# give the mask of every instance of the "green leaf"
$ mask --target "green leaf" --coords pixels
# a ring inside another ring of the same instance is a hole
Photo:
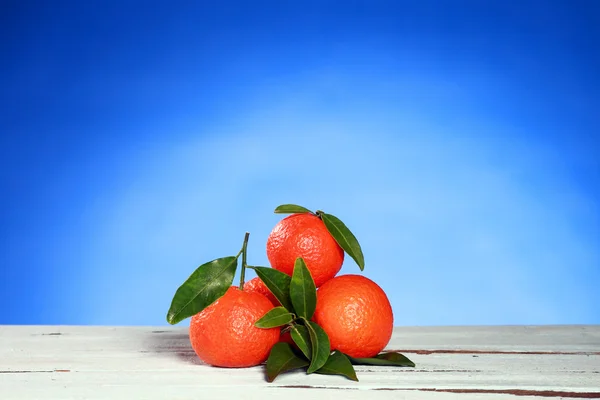
[[[344,376],[353,381],[358,381],[355,370],[346,355],[338,351],[331,354],[324,365],[319,369],[315,372],[319,374],[336,375],[340,375]]]
[[[387,352],[385,353],[381,353],[376,356],[372,358],[355,358],[348,356],[352,364],[359,365],[367,365],[390,366],[411,367],[415,367],[415,363],[403,355],[397,352]]]
[[[308,359],[312,359],[311,341],[310,336],[306,327],[302,325],[297,324],[293,324],[290,333],[291,337],[294,342],[306,357]]]
[[[329,232],[340,246],[358,265],[361,271],[364,270],[364,257],[362,250],[358,241],[354,235],[343,222],[333,215],[325,213],[321,211],[317,211],[317,215],[320,216]]]
[[[283,307],[284,307],[289,311],[294,311],[294,309],[290,297],[290,287],[291,277],[283,272],[271,268],[254,266],[256,267],[249,267],[256,271],[258,276],[279,301]]]
[[[169,310],[167,316],[167,321],[171,324],[175,324],[200,312],[219,298],[231,287],[237,266],[237,257],[231,256],[213,260],[199,266],[181,286],[177,290],[174,296]]]
[[[302,206],[291,204],[285,204],[278,206],[274,211],[274,213],[285,214],[292,213],[311,213],[311,211]]]
[[[272,348],[266,363],[267,378],[268,382],[272,382],[278,375],[284,372],[308,366],[309,362],[295,354],[289,344],[284,342],[277,342]]]
[[[311,362],[307,372],[309,374],[321,368],[326,362],[330,354],[330,344],[329,339],[325,331],[317,324],[315,322],[304,320],[306,328],[307,328],[311,342]]]
[[[275,307],[269,311],[262,317],[257,321],[255,322],[255,326],[259,328],[272,328],[282,326],[287,324],[293,321],[295,316],[291,313],[284,307]]]
[[[298,257],[295,262],[290,285],[290,296],[292,304],[297,315],[310,321],[316,308],[317,295],[314,281],[304,261],[301,257]]]

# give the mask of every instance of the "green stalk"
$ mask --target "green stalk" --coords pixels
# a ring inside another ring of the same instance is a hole
[[[249,232],[246,232],[245,235],[242,250],[241,248],[242,258],[242,262],[240,280],[239,290],[243,290],[244,283],[245,277],[245,270],[247,266],[247,245],[249,237]]]

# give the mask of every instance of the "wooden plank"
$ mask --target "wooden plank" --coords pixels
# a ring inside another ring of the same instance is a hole
[[[270,385],[264,378],[264,367],[229,369],[209,367],[199,361],[190,346],[186,328],[34,326],[0,326],[0,399],[77,399],[128,398],[164,399],[231,398],[236,396],[264,398],[270,395],[297,398],[309,394],[311,398],[323,399],[341,395],[348,398],[396,399],[402,398],[421,399],[488,399],[514,397],[519,399],[536,398],[600,398],[600,326],[432,327],[418,327],[396,328],[388,349],[401,350],[417,364],[417,368],[357,367],[358,383],[334,376],[309,375],[299,372],[283,375]]]

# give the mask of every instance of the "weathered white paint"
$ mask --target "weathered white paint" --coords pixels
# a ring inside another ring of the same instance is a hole
[[[200,363],[190,346],[186,328],[37,326],[0,326],[0,399],[229,399],[233,398],[292,399],[308,396],[312,399],[454,399],[529,399],[574,397],[600,398],[600,326],[432,327],[397,327],[388,350],[401,350],[417,364],[417,368],[377,367],[357,366],[358,383],[337,376],[307,375],[300,371],[279,376],[272,384],[264,380],[264,366],[242,369],[227,369],[210,367]]]

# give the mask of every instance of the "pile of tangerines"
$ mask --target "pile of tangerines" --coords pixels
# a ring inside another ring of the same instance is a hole
[[[248,232],[237,255],[216,259],[201,265],[177,290],[167,315],[167,321],[173,325],[191,316],[189,332],[192,347],[202,361],[212,366],[237,368],[256,366],[266,361],[267,381],[273,381],[280,373],[306,367],[307,373],[336,374],[358,381],[352,365],[374,365],[415,366],[412,362],[401,354],[394,352],[381,353],[391,339],[393,327],[393,313],[387,295],[376,283],[364,276],[352,274],[336,276],[341,269],[346,253],[356,262],[360,269],[364,270],[364,256],[356,238],[343,222],[333,215],[320,211],[313,212],[299,205],[285,204],[276,208],[274,212],[292,214],[279,221],[268,237],[266,251],[271,267],[250,266],[247,262]],[[232,286],[240,256],[241,257],[240,286]],[[258,276],[245,283],[245,271],[252,268]]]

